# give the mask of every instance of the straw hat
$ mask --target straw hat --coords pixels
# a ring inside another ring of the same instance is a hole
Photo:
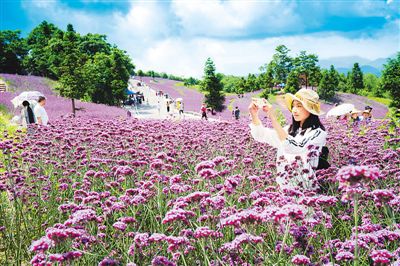
[[[362,113],[364,111],[359,110],[356,108],[354,108],[351,112],[350,110],[350,114],[358,113]]]
[[[325,112],[321,111],[319,98],[318,94],[314,91],[310,89],[306,89],[302,88],[294,95],[288,92],[285,96],[285,101],[286,105],[290,112],[291,110],[292,112],[292,104],[294,100],[296,100],[302,103],[303,107],[309,112],[313,114],[318,116],[324,113]]]

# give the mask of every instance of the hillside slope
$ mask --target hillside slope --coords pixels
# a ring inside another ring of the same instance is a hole
[[[71,113],[71,100],[65,98],[58,95],[57,94],[54,89],[56,82],[42,77],[32,76],[25,76],[6,74],[0,74],[0,78],[6,81],[8,88],[8,92],[0,92],[0,104],[5,105],[11,114],[19,114],[19,108],[15,109],[14,108],[10,100],[12,99],[20,93],[24,91],[40,91],[47,97],[46,107],[50,120],[64,116]],[[90,103],[86,102],[76,101],[76,108],[84,108],[80,111],[77,111],[77,116],[89,118],[97,118],[114,119],[118,117],[126,117],[126,112],[122,108],[114,107],[101,104]]]

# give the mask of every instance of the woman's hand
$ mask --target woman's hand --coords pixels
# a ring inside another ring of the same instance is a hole
[[[261,123],[260,119],[258,117],[258,111],[259,109],[254,102],[251,102],[248,108],[251,118],[252,124],[255,125],[260,125]]]
[[[259,110],[255,103],[253,102],[251,102],[248,108],[249,112],[252,117],[256,117],[258,114],[258,110]]]
[[[266,106],[262,106],[264,107],[262,108],[264,112],[268,113],[272,113],[273,112],[273,108],[272,105],[264,105]]]

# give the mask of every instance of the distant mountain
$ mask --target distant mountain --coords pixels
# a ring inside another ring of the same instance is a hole
[[[370,65],[363,65],[360,67],[363,73],[371,73],[376,75],[379,76],[381,75],[381,70],[382,68],[379,69],[374,67]],[[337,68],[336,69],[339,73],[343,73],[346,74],[351,71],[352,67],[348,68],[342,67]]]
[[[328,68],[332,65],[341,73],[346,73],[352,69],[354,63],[358,62],[361,68],[364,73],[372,73],[379,76],[381,73],[382,68],[383,70],[383,66],[387,61],[387,59],[396,56],[392,55],[387,58],[380,58],[373,60],[368,59],[356,56],[342,57],[337,57],[324,59],[320,59],[319,64],[322,68]]]

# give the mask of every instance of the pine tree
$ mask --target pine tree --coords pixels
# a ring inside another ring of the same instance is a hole
[[[302,78],[302,82],[306,87],[306,89],[309,85],[313,85],[317,79],[319,75],[318,74],[320,70],[317,64],[319,60],[317,55],[313,54],[306,55],[306,51],[301,51],[298,57],[294,58],[293,60],[293,64],[297,72]]]
[[[292,70],[289,74],[287,78],[287,82],[285,86],[285,92],[294,94],[295,93],[300,89],[300,83],[299,79],[298,74],[295,70]]]
[[[259,83],[261,88],[263,88],[263,91],[261,97],[268,99],[269,95],[272,94],[272,89],[274,86],[274,82],[272,65],[270,62],[266,67],[265,73],[262,73],[259,77]]]
[[[223,85],[221,81],[221,77],[214,72],[216,71],[215,66],[212,60],[208,58],[205,64],[204,73],[204,78],[201,84],[201,89],[206,92],[205,99],[206,104],[214,110],[218,111],[222,111],[224,109],[224,105],[225,97],[222,92],[223,88]]]
[[[392,101],[390,106],[396,108],[396,110],[400,109],[400,53],[397,53],[397,56],[394,58],[388,59],[387,64],[384,65],[384,68],[382,72],[382,76],[381,85],[383,90],[385,91],[389,91]]]
[[[349,84],[349,88],[350,92],[356,94],[360,92],[364,87],[363,76],[363,74],[360,68],[358,63],[355,63],[353,67],[352,71],[349,75],[349,79],[348,80]]]
[[[328,100],[332,99],[333,98],[338,87],[339,81],[339,75],[337,71],[335,69],[333,65],[332,64],[329,71],[325,70],[322,72],[322,76],[318,89],[318,93],[321,99]]]

